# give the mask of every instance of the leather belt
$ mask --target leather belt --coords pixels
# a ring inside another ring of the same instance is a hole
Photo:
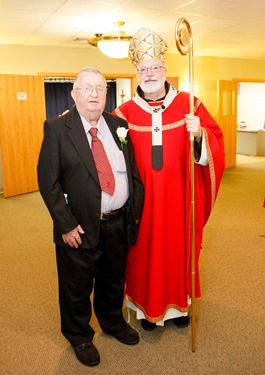
[[[119,209],[111,211],[100,213],[100,220],[111,220],[117,218],[121,216],[123,212],[123,208],[119,208]]]

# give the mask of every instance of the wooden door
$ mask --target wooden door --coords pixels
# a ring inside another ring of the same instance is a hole
[[[224,138],[225,158],[226,168],[236,166],[236,128],[237,130],[236,121],[236,111],[237,89],[237,85],[235,81],[229,81],[219,80],[218,83],[218,122],[223,132]]]
[[[36,169],[40,147],[43,136],[43,123],[45,119],[45,106],[44,83],[43,77],[39,76],[7,75],[0,75],[0,143],[2,158],[2,167],[4,186],[4,196],[8,197],[38,190],[37,177]]]

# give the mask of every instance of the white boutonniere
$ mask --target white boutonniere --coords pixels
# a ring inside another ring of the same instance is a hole
[[[123,127],[118,127],[116,131],[121,144],[122,149],[124,145],[127,144],[127,140],[126,139],[127,133],[129,129],[127,129]]]

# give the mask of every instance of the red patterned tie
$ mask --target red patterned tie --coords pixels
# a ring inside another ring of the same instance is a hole
[[[115,187],[115,181],[111,166],[108,159],[102,143],[97,136],[97,128],[93,127],[89,131],[92,137],[92,144],[91,148],[98,175],[100,183],[101,190],[111,195],[115,194],[114,193]]]

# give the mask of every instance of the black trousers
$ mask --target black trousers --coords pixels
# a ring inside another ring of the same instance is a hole
[[[128,246],[126,240],[123,220],[122,216],[111,220],[101,221],[100,236],[100,240],[99,244],[96,248],[90,249],[63,247],[56,246],[56,253],[59,287],[59,298],[61,318],[61,330],[63,334],[70,343],[75,346],[88,341],[91,342],[95,333],[90,324],[92,309],[90,297],[94,287],[93,302],[94,311],[101,327],[104,332],[112,334],[118,332],[126,326],[122,311],[124,294],[125,273],[128,250]]]

